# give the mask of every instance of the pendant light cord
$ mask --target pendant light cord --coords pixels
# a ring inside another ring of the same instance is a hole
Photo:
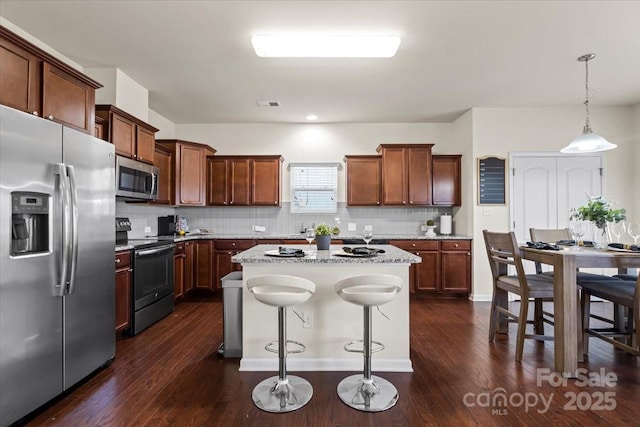
[[[589,72],[588,65],[589,59],[585,59],[585,76],[586,74],[585,83],[585,99],[584,106],[585,104],[586,114],[585,125],[583,129],[583,134],[588,134],[593,132],[590,126],[589,98]]]

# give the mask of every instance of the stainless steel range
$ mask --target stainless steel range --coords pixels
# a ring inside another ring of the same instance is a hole
[[[154,238],[138,239],[128,239],[128,233],[131,229],[129,218],[116,218],[116,244],[133,246],[133,271],[131,321],[130,335],[136,335],[173,311],[173,283],[174,277],[173,268],[173,258],[175,245],[172,240],[163,240]]]

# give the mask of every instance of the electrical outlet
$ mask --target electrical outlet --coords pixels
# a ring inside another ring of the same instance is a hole
[[[304,320],[303,327],[304,328],[313,328],[313,313],[311,312],[304,312],[301,314]]]
[[[260,232],[264,232],[266,231],[266,227],[262,226],[254,225],[252,228],[253,231]]]
[[[364,230],[372,231],[373,230],[373,226],[371,225],[365,225],[364,228]]]
[[[355,232],[357,229],[357,224],[355,223],[348,223],[348,231],[353,232]]]
[[[147,233],[151,233],[151,227],[145,226],[144,228],[144,232]]]

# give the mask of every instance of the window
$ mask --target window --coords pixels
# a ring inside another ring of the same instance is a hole
[[[290,165],[291,213],[337,213],[337,174],[338,164],[332,163],[292,163]]]

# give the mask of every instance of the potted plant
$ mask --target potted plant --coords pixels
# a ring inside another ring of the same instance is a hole
[[[316,241],[318,250],[329,250],[330,246],[331,236],[333,235],[337,235],[340,231],[338,227],[331,227],[326,224],[319,224],[315,226]]]
[[[436,227],[435,223],[436,222],[431,219],[426,221],[425,225],[426,231],[425,236],[428,237],[436,237],[435,229]]]
[[[593,238],[595,246],[606,247],[608,243],[609,237],[607,233],[607,223],[612,222],[618,222],[626,220],[626,209],[615,209],[612,203],[600,196],[591,196],[587,194],[588,200],[586,205],[571,210],[570,220],[590,221],[595,228]]]

